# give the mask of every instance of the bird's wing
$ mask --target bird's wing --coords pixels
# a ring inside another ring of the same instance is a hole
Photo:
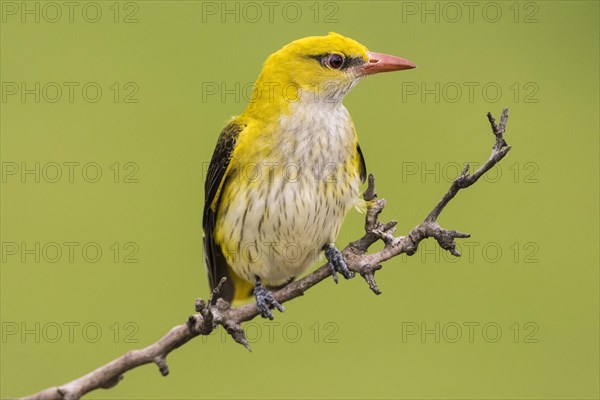
[[[205,183],[205,202],[203,215],[204,249],[204,257],[211,290],[218,284],[223,277],[228,277],[219,295],[230,302],[233,297],[234,291],[233,281],[229,275],[226,260],[219,245],[214,242],[214,230],[220,202],[220,195],[231,171],[230,161],[239,136],[245,127],[234,120],[224,127],[220,135],[209,166]]]
[[[359,161],[359,171],[361,182],[364,183],[366,179],[367,173],[365,160],[360,146],[357,142],[357,150]]]

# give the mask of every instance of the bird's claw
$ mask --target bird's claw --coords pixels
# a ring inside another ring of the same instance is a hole
[[[280,312],[284,312],[285,308],[275,299],[270,291],[261,284],[260,278],[256,277],[256,279],[254,291],[254,295],[256,299],[257,307],[262,317],[272,320],[274,319],[271,309],[277,308]]]
[[[327,259],[332,272],[333,279],[336,284],[338,283],[337,271],[338,272],[343,275],[345,279],[349,279],[354,277],[355,273],[352,271],[350,271],[345,261],[341,252],[332,244],[328,244],[324,246],[325,256]]]

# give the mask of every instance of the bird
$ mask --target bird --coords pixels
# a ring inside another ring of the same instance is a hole
[[[259,313],[265,318],[274,319],[272,310],[284,311],[284,307],[274,298],[272,291],[288,284],[308,269],[324,252],[336,284],[340,273],[346,280],[354,276],[334,243],[349,209],[366,206],[359,196],[360,185],[366,180],[366,166],[352,119],[342,102],[345,96],[362,78],[378,73],[416,68],[415,63],[403,58],[370,51],[358,41],[331,31],[328,35],[304,37],[287,44],[267,58],[255,83],[248,106],[242,114],[231,119],[221,131],[206,174],[203,225],[204,261],[212,291],[221,283],[218,296],[233,304],[240,304],[255,299]]]

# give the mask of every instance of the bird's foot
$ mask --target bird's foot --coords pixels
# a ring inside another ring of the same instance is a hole
[[[273,321],[274,317],[270,310],[276,308],[281,312],[285,312],[285,308],[274,298],[272,294],[267,288],[262,285],[261,280],[257,275],[255,281],[254,295],[256,299],[257,306],[260,313],[263,318],[267,318]]]
[[[355,273],[349,270],[341,252],[332,244],[328,242],[323,248],[326,257],[329,263],[334,281],[337,285],[338,281],[337,272],[343,275],[345,279],[349,279],[354,277]]]

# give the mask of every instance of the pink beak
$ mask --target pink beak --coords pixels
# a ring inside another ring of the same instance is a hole
[[[408,60],[395,56],[372,52],[368,52],[369,61],[359,68],[359,73],[362,75],[370,75],[382,72],[387,72],[400,70],[411,69],[417,67],[414,63]]]

